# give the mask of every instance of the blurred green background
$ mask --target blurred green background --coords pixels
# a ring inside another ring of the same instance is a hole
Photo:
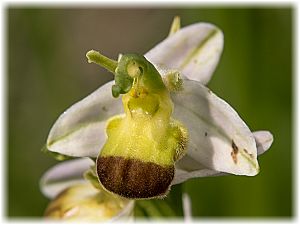
[[[6,75],[8,101],[7,122],[8,137],[6,155],[7,164],[6,185],[6,216],[11,217],[41,217],[48,201],[39,191],[38,180],[46,169],[58,162],[40,152],[46,140],[49,131],[56,118],[68,107],[90,93],[102,84],[112,79],[112,75],[95,65],[88,64],[84,54],[91,49],[100,50],[110,57],[117,58],[118,54],[131,52],[144,53],[167,36],[173,17],[179,14],[183,25],[203,21],[215,24],[223,30],[225,37],[225,48],[219,65],[209,85],[212,90],[232,105],[253,131],[267,129],[273,133],[275,140],[270,150],[259,158],[261,173],[255,177],[246,177],[230,176],[189,180],[181,187],[191,195],[194,216],[201,218],[213,218],[232,217],[251,218],[290,217],[294,216],[293,163],[293,128],[292,124],[293,102],[293,18],[294,11],[292,6],[259,7],[207,6],[196,5],[183,8],[104,8],[99,6],[90,8],[62,7],[29,7],[9,5],[6,8]]]

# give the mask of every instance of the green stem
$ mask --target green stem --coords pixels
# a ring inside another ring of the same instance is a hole
[[[165,217],[174,218],[182,218],[183,216],[182,194],[182,188],[181,184],[177,184],[177,185],[172,186],[172,188],[169,194],[168,194],[166,198],[162,199],[139,200],[136,201],[135,208],[135,216],[137,217],[158,218],[167,218]]]
[[[90,63],[94,63],[99,65],[103,67],[109,71],[113,73],[115,73],[115,69],[117,68],[118,62],[114,60],[110,59],[107,57],[94,50],[89,50],[91,51],[87,52],[86,57],[88,58],[88,62]]]

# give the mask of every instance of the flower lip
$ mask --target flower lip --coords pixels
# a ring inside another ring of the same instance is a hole
[[[144,162],[140,160],[134,159],[128,159],[121,157],[115,156],[103,157],[99,156],[97,160],[97,172],[99,180],[105,189],[120,196],[127,198],[134,199],[147,199],[159,196],[165,196],[169,190],[169,186],[172,181],[174,177],[174,166],[161,166],[155,163],[149,162]]]

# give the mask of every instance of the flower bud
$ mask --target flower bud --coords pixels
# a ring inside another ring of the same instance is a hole
[[[134,202],[110,194],[102,190],[102,191],[93,187],[90,183],[85,183],[81,184],[78,184],[70,187],[61,192],[48,206],[45,212],[45,217],[49,219],[61,220],[68,221],[74,221],[95,222],[115,220],[121,219],[122,220],[130,219],[133,215],[133,210]]]

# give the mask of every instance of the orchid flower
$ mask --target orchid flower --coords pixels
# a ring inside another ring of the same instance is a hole
[[[181,183],[191,178],[229,174],[253,176],[259,173],[259,167],[257,156],[267,150],[273,142],[273,135],[267,131],[252,132],[234,109],[205,86],[209,81],[219,61],[223,47],[223,34],[221,30],[212,24],[204,23],[197,23],[180,29],[179,18],[175,19],[168,37],[144,55],[128,54],[120,55],[118,61],[112,60],[95,51],[91,51],[87,53],[88,60],[104,67],[115,75],[115,80],[107,83],[82,100],[76,103],[64,112],[56,121],[49,134],[46,147],[51,152],[57,153],[65,156],[97,158],[96,167],[99,181],[104,189],[124,197],[134,199],[160,197],[165,196],[171,185]]]

